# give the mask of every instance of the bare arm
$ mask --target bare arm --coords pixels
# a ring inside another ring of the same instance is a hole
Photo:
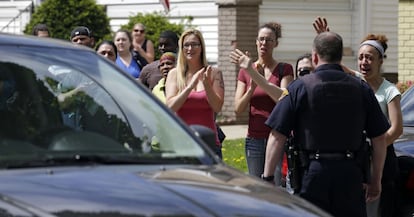
[[[284,75],[281,81],[280,88],[278,89],[281,89],[283,93],[283,90],[287,88],[288,86],[294,79],[293,75],[286,75],[285,77]]]
[[[206,92],[207,98],[210,106],[213,110],[216,113],[221,111],[223,103],[224,103],[224,85],[222,73],[219,69],[214,69],[210,66],[208,66],[204,73],[202,77],[203,85]]]
[[[402,133],[403,131],[402,120],[402,116],[400,103],[401,97],[402,96],[398,95],[387,105],[388,107],[388,113],[391,124],[391,126],[386,133],[386,144],[389,145],[393,143]]]
[[[251,83],[250,87],[247,87],[247,84],[243,82],[239,81],[237,81],[236,91],[235,96],[234,103],[235,101],[235,112],[236,114],[240,114],[245,111],[248,105],[249,105],[250,99],[253,94],[256,87],[257,86],[255,82],[251,81]]]
[[[267,144],[266,151],[266,155],[265,162],[264,171],[263,175],[266,177],[273,176],[274,174],[275,169],[277,165],[282,159],[282,158],[284,151],[284,145],[287,139],[287,137],[280,133],[274,130],[273,129],[270,133]]]
[[[142,48],[140,45],[134,46],[134,50],[136,51],[149,63],[153,62],[154,60],[155,55],[154,46],[153,42],[151,40],[147,40],[146,47],[146,51],[143,49]]]
[[[236,50],[231,52],[230,56],[231,60],[232,63],[239,64],[240,67],[246,69],[246,70],[249,74],[254,82],[259,86],[276,102],[278,101],[283,92],[283,89],[278,87],[274,84],[267,81],[261,73],[260,75],[260,70],[262,70],[261,66],[256,66],[259,71],[259,72],[254,69],[253,69],[250,58],[240,50],[236,49]],[[289,82],[293,80],[293,76],[290,76],[291,78],[282,79],[282,80],[281,84],[285,84],[285,88],[287,86]]]
[[[387,145],[385,139],[385,134],[383,134],[379,136],[374,138],[371,138],[372,148],[373,146],[372,163],[372,172],[371,181],[368,185],[366,193],[366,198],[367,202],[369,202],[378,199],[381,193],[381,185],[382,173],[385,159],[386,155],[386,149]]]

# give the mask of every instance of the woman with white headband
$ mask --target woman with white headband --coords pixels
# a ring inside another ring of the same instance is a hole
[[[388,118],[391,126],[386,133],[386,141],[388,145],[386,158],[384,166],[382,181],[382,190],[380,199],[367,203],[367,217],[387,217],[398,216],[398,197],[397,182],[396,178],[399,170],[398,165],[397,158],[394,151],[393,142],[403,133],[401,106],[400,107],[401,94],[394,84],[382,77],[381,70],[382,65],[386,57],[385,52],[388,47],[387,42],[388,40],[385,35],[379,35],[369,34],[364,39],[359,46],[358,55],[358,65],[359,71],[352,70],[343,65],[344,71],[359,77],[367,81],[367,82],[374,92],[384,115]],[[313,24],[315,31],[318,33],[329,31],[329,27],[325,18],[317,17]]]
[[[359,72],[373,90],[382,110],[382,111],[389,121],[391,126],[386,133],[386,140],[389,145],[387,149],[387,154],[384,166],[382,181],[382,192],[379,200],[367,203],[367,211],[368,217],[375,216],[387,217],[396,216],[398,196],[397,194],[396,179],[398,172],[398,165],[396,156],[394,151],[393,142],[401,135],[403,130],[402,123],[402,116],[400,103],[401,95],[396,86],[381,76],[381,67],[385,57],[385,52],[387,48],[387,42],[388,40],[385,35],[380,35],[368,34],[360,45],[358,53],[358,62]]]

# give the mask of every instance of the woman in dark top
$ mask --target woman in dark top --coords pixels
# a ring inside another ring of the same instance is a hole
[[[145,37],[146,33],[145,27],[142,23],[138,23],[134,25],[132,33],[133,41],[133,53],[134,57],[139,63],[141,67],[141,68],[150,63],[154,61],[155,52],[154,50],[154,46],[153,42]]]

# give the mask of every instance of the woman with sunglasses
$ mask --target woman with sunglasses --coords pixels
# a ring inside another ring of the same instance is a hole
[[[142,68],[149,63],[153,62],[154,60],[155,54],[154,45],[152,41],[148,39],[146,39],[146,31],[145,27],[142,23],[138,23],[134,25],[132,33],[133,41],[133,50],[134,58],[138,61],[140,62],[141,68]]]
[[[299,56],[296,63],[296,79],[300,77],[310,73],[313,72],[314,68],[312,64],[312,57],[310,53],[306,53],[306,54]]]

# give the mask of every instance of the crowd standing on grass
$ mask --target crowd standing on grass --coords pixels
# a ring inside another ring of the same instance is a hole
[[[286,88],[293,79],[293,68],[290,64],[280,62],[273,58],[273,51],[279,44],[279,39],[281,36],[281,24],[272,22],[262,25],[257,32],[256,45],[258,55],[258,59],[251,65],[250,61],[244,62],[249,55],[238,50],[232,53],[232,62],[237,63],[247,63],[244,65],[242,64],[238,76],[235,97],[235,110],[236,114],[240,114],[248,109],[249,115],[247,136],[245,140],[245,152],[249,174],[260,177],[263,172],[267,139],[270,132],[270,128],[264,124],[266,120],[279,98],[282,92],[282,88]],[[280,174],[280,168],[278,174]]]
[[[258,58],[254,63],[248,53],[236,49],[230,53],[230,61],[240,66],[235,97],[235,110],[238,114],[249,108],[249,124],[247,136],[245,140],[245,152],[249,173],[279,185],[280,173],[276,168],[280,167],[286,139],[293,135],[307,161],[301,175],[301,185],[298,195],[336,216],[380,216],[384,217],[398,215],[398,197],[396,188],[398,167],[392,142],[402,134],[402,117],[400,105],[401,95],[396,87],[381,76],[381,67],[386,57],[385,52],[388,47],[386,35],[369,34],[362,40],[358,52],[358,72],[341,64],[342,54],[342,39],[340,35],[330,31],[325,18],[318,17],[313,24],[318,35],[314,39],[312,54],[303,54],[297,60],[294,74],[291,64],[279,62],[273,58],[273,51],[278,45],[281,34],[281,24],[272,22],[262,25],[258,31],[256,41]],[[218,137],[219,131],[215,123],[215,116],[221,109],[224,99],[224,86],[222,72],[218,69],[207,64],[205,44],[201,31],[194,29],[187,29],[179,38],[175,32],[168,31],[162,32],[159,38],[159,51],[163,54],[159,60],[154,61],[153,43],[145,37],[145,26],[140,23],[134,25],[132,34],[125,30],[115,32],[114,41],[103,41],[96,46],[96,52],[112,61],[152,90],[154,94],[188,124],[200,124],[211,128],[216,134],[216,153],[221,157],[221,142]],[[361,171],[355,163],[354,158],[363,130],[370,137],[373,149],[372,175],[368,183],[363,183]],[[93,48],[96,42],[91,31],[85,26],[77,26],[70,33],[70,42]],[[45,24],[38,24],[33,29],[32,34],[41,37],[50,37],[50,32]],[[327,91],[335,94],[335,104],[331,98]],[[79,88],[86,88],[80,84]]]

